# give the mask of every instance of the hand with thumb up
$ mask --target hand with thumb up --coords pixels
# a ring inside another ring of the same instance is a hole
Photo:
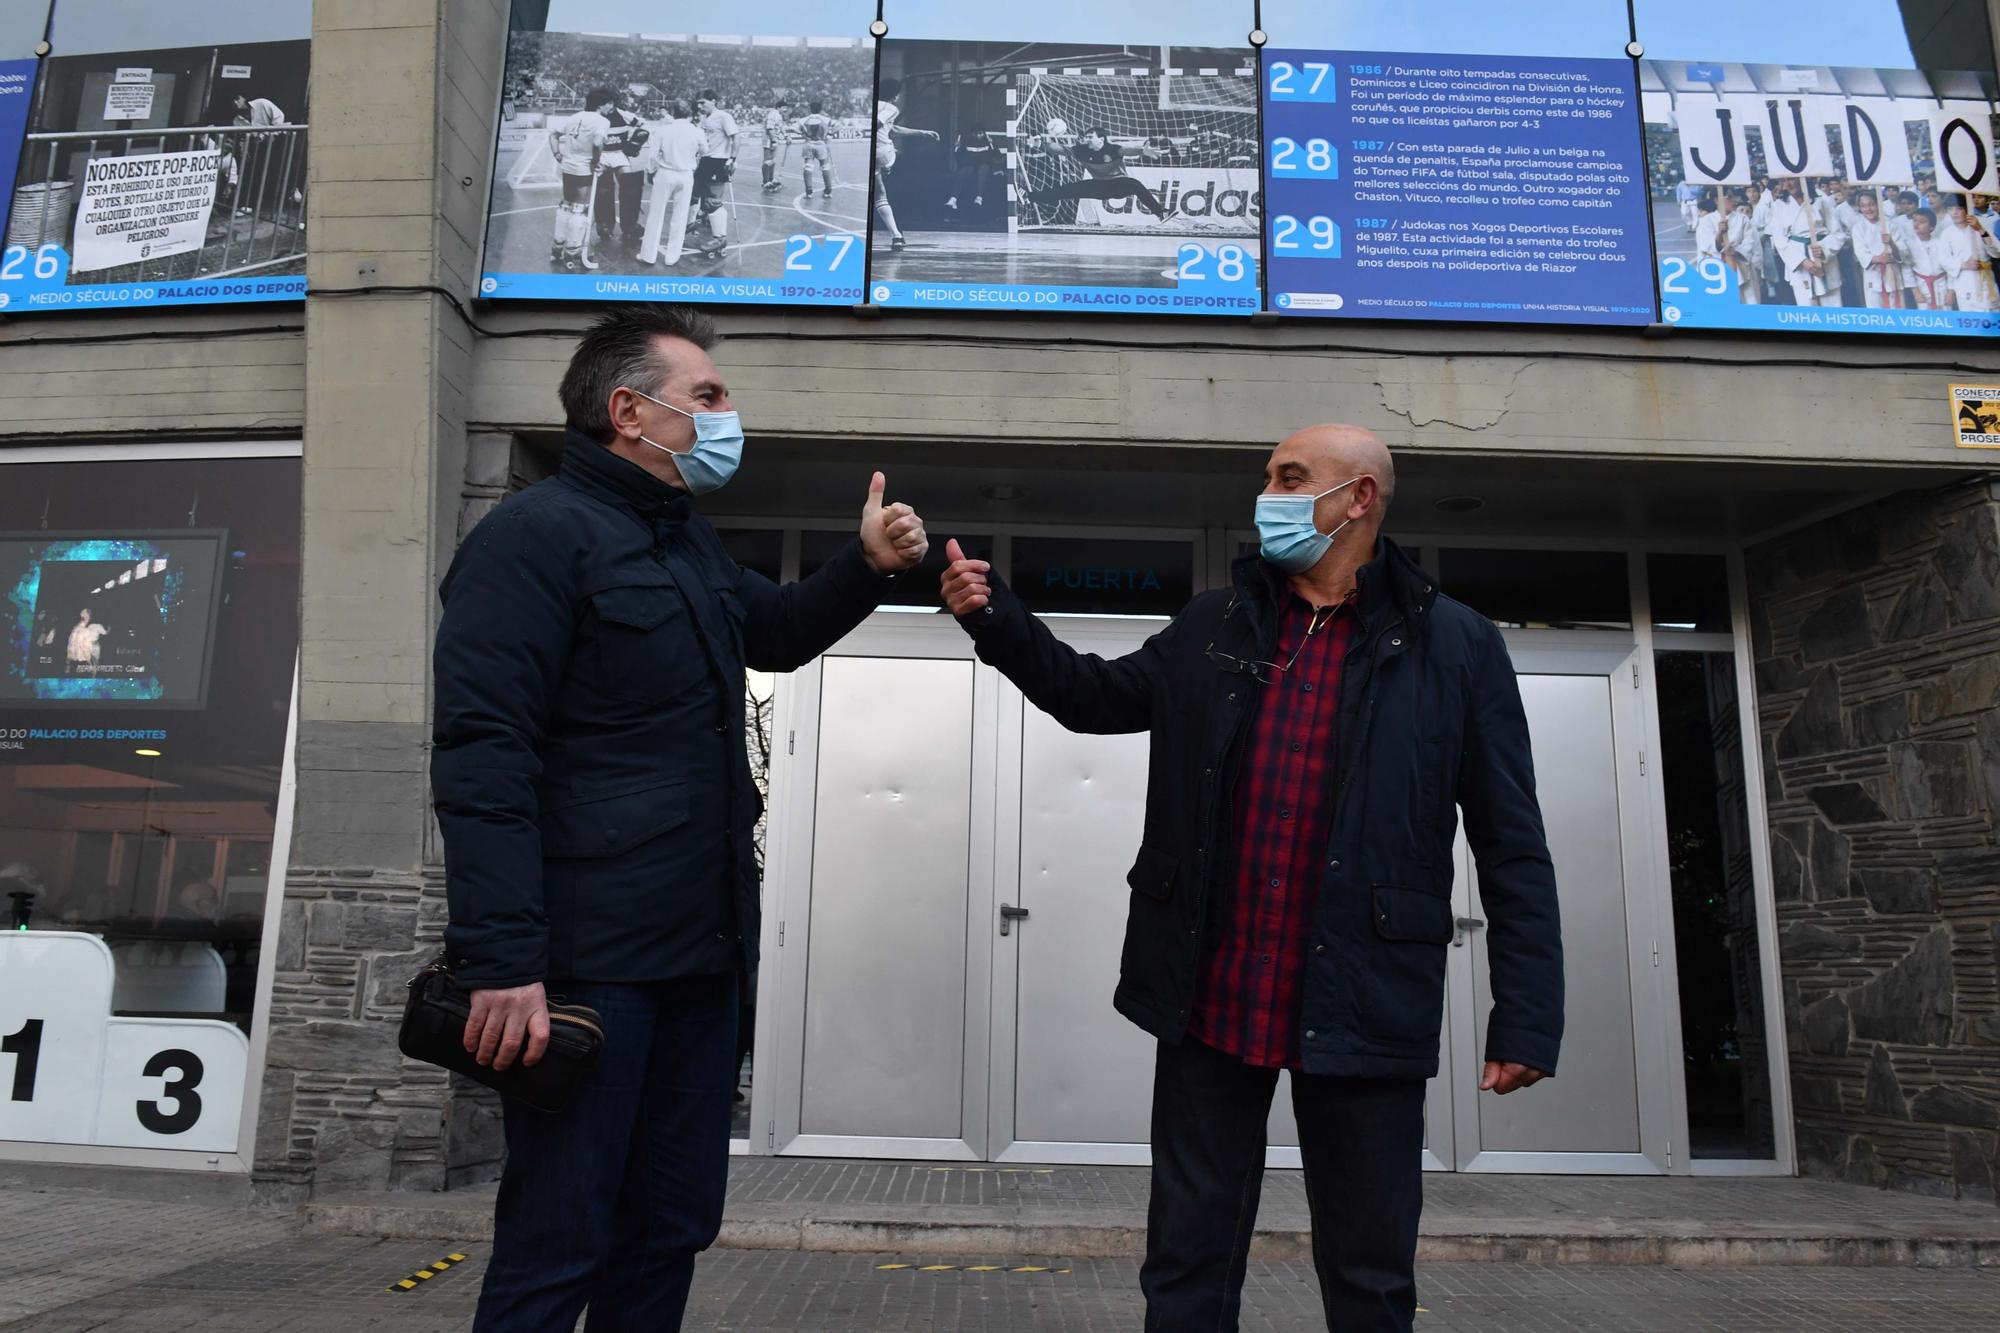
[[[988,606],[992,592],[987,577],[992,566],[986,561],[968,558],[957,539],[951,539],[947,547],[947,557],[950,562],[942,579],[942,594],[947,607],[954,616],[961,617],[972,614]]]
[[[922,520],[907,503],[884,504],[886,477],[879,471],[873,474],[860,525],[860,536],[867,562],[879,574],[895,574],[917,567],[928,553],[928,541]]]

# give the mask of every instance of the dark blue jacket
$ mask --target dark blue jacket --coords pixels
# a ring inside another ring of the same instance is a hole
[[[445,848],[450,916],[445,943],[462,982],[503,987],[552,978],[639,982],[727,970],[756,961],[760,900],[752,834],[761,808],[745,749],[744,670],[794,670],[827,650],[873,610],[888,584],[868,567],[856,541],[810,579],[782,588],[734,563],[688,498],[589,438],[570,434],[559,475],[507,500],[468,535],[442,585],[443,613],[436,644],[433,791]]]
[[[1491,622],[1445,596],[1395,544],[1385,539],[1376,559],[1359,572],[1357,628],[1341,679],[1334,824],[1311,928],[1300,1025],[1303,1065],[1311,1074],[1426,1079],[1437,1072],[1447,950],[1454,933],[1452,848],[1460,809],[1477,862],[1480,898],[1487,916],[1492,1004],[1485,1056],[1554,1073],[1564,1022],[1564,986],[1556,885],[1536,796],[1527,726],[1514,673],[1501,635]],[[1067,648],[997,580],[989,610],[962,619],[980,655],[1066,728],[1087,733],[1151,732],[1150,764],[1143,839],[1127,881],[1132,891],[1115,1006],[1136,1024],[1171,1044],[1186,1035],[1200,960],[1214,936],[1232,867],[1232,798],[1260,684],[1217,665],[1209,650],[1247,661],[1271,661],[1285,579],[1255,557],[1238,564],[1235,588],[1203,594],[1136,652],[1111,662]]]

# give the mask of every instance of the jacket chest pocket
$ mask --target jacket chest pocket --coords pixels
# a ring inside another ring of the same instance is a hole
[[[669,585],[633,585],[602,590],[590,598],[594,621],[588,659],[592,680],[603,694],[655,705],[698,687],[707,673],[707,663],[698,634],[679,589]]]
[[[746,634],[747,608],[735,592],[726,587],[717,587],[717,599],[723,610],[725,623],[729,632],[736,663],[742,663],[746,656]]]

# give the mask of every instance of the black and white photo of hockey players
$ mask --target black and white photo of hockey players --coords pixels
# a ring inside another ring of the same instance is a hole
[[[616,35],[516,30],[511,37],[484,267],[490,275],[664,275],[711,278],[774,278],[785,272],[787,238],[865,230],[873,51],[865,37]]]

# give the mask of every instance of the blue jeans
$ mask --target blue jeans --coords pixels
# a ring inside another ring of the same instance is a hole
[[[474,1325],[475,1333],[567,1333],[588,1306],[590,1333],[668,1333],[681,1327],[697,1254],[712,1244],[720,1229],[727,1182],[739,979],[730,973],[646,984],[550,983],[550,994],[597,1009],[603,1020],[606,1044],[588,1081],[565,1113],[550,1115],[508,1100],[504,1108],[508,1157],[497,1200],[495,1242]]]
[[[1158,1048],[1152,1110],[1152,1176],[1147,1251],[1140,1278],[1146,1302],[1146,1333],[1235,1331],[1264,1170],[1265,1129],[1279,1071],[1255,1067],[1190,1038]],[[1421,1204],[1425,1082],[1418,1080],[1361,1080],[1293,1073],[1291,1083],[1312,1226],[1313,1254],[1328,1328],[1343,1333],[1410,1333],[1415,1313],[1414,1261]]]

